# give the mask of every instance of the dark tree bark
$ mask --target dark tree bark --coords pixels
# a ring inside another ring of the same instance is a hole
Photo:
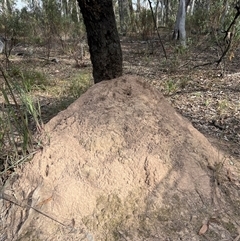
[[[120,42],[117,30],[115,18],[113,9],[112,0],[78,0],[79,5],[81,10],[86,28],[89,48],[91,57],[91,61],[93,66],[93,75],[95,84],[104,80],[109,80],[118,77],[122,75],[122,54]]]

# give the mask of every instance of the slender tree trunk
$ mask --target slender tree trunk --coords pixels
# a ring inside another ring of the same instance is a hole
[[[130,0],[128,1],[129,5],[129,10],[131,16],[134,12],[132,1],[133,0]]]
[[[165,25],[167,25],[169,21],[169,16],[170,8],[170,4],[169,0],[165,0],[165,5],[164,3],[165,7]]]
[[[128,0],[118,0],[119,9],[120,25],[120,30],[123,35],[125,35],[127,31],[127,27],[129,20],[129,5]]]
[[[186,0],[185,3],[186,13],[187,11],[187,9],[191,1],[192,0]]]
[[[174,28],[173,39],[178,40],[180,40],[180,42],[182,46],[186,46],[186,32],[185,28],[186,10],[186,0],[180,0],[179,3],[178,11],[175,26]]]
[[[190,8],[190,15],[193,15],[195,4],[195,0],[192,0]]]
[[[137,12],[140,12],[141,10],[141,5],[140,0],[137,0]]]
[[[113,9],[112,0],[78,0],[79,5],[81,10],[86,28],[89,48],[91,57],[91,61],[93,66],[93,72],[94,82],[97,83],[103,80],[108,80],[122,75],[122,54],[119,37],[118,35],[115,18]]]
[[[158,27],[159,18],[158,14],[159,15],[158,11],[159,3],[160,0],[157,0],[155,8],[155,17],[156,23],[156,27]],[[161,9],[162,9],[162,8],[161,7]],[[162,14],[162,16],[163,16],[163,15]]]
[[[209,14],[211,7],[211,0],[207,0],[206,3],[206,9],[208,13]]]
[[[225,26],[224,25],[225,18],[228,12],[228,8],[229,4],[228,0],[225,0],[224,3],[224,11],[221,17],[220,24],[219,28],[221,28],[221,26],[223,26],[223,30]]]

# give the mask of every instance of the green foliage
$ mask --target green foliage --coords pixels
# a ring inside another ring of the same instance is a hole
[[[189,31],[193,30],[194,31],[198,33],[206,33],[204,32],[208,31],[208,20],[206,16],[206,10],[204,9],[197,9],[193,15],[187,15],[186,22],[186,30]]]
[[[226,30],[233,19],[234,16],[236,12],[234,5],[230,4],[226,7],[224,2],[222,1],[213,1],[209,9],[205,7],[197,7],[195,10],[193,15],[188,14],[187,16],[186,27],[187,30],[193,30],[200,34],[210,33],[217,30],[222,31]]]
[[[0,33],[8,39],[8,45],[9,55],[12,48],[19,43],[25,43],[46,46],[47,50],[45,53],[47,57],[50,57],[51,51],[54,47],[56,43],[62,45],[64,51],[65,49],[65,44],[63,40],[69,39],[80,40],[84,33],[84,26],[79,7],[74,0],[64,1],[60,2],[55,0],[42,0],[40,4],[30,1],[28,2],[28,6],[23,8],[10,11],[3,11],[0,17]]]

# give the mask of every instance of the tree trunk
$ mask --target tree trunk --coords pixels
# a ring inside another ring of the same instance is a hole
[[[133,0],[130,0],[128,1],[129,5],[129,10],[131,17],[134,12],[132,1]]]
[[[173,39],[178,40],[180,40],[181,45],[185,47],[186,45],[186,32],[185,28],[186,10],[186,1],[184,0],[180,0],[179,3],[178,11],[175,26],[174,28]]]
[[[169,0],[165,0],[165,5],[164,3],[165,9],[165,25],[168,25],[169,21],[169,17],[170,7],[171,9],[170,1]]]
[[[186,13],[187,11],[187,9],[190,4],[191,0],[186,0],[185,3]]]
[[[120,24],[120,28],[121,34],[126,35],[128,22],[129,22],[129,4],[128,0],[118,0],[119,10]]]
[[[191,2],[190,11],[190,15],[192,16],[194,12],[195,2],[195,0],[194,0]]]
[[[137,0],[137,7],[136,11],[139,13],[141,10],[141,5],[140,0]]]
[[[112,0],[78,0],[79,5],[81,10],[86,28],[89,48],[92,63],[93,67],[93,75],[95,84],[103,80],[107,80],[112,79],[118,77],[122,75],[122,54],[119,37],[118,35],[115,18],[113,9]]]
[[[220,24],[219,28],[225,29],[224,23],[225,21],[226,16],[227,16],[229,4],[228,0],[225,0],[224,3],[224,11],[222,15],[221,16]]]
[[[158,28],[159,20],[159,16],[157,15],[159,15],[158,11],[159,5],[159,1],[161,0],[157,0],[155,8],[155,19],[156,23],[155,23],[157,28]],[[161,18],[163,15],[162,13]],[[163,9],[162,7],[161,10]]]

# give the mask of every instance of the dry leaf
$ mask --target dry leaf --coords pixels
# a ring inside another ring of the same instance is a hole
[[[208,225],[207,224],[203,224],[198,234],[201,235],[205,234],[208,229]]]

